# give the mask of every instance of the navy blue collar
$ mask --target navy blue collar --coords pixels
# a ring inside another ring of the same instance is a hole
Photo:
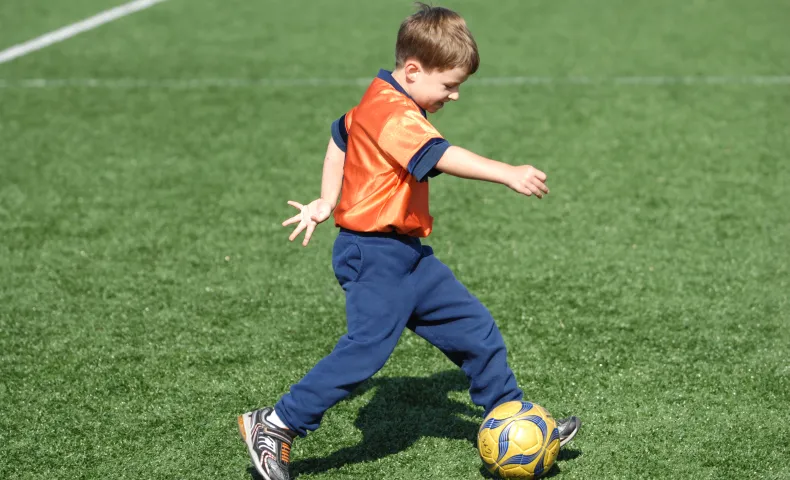
[[[427,118],[427,114],[425,110],[418,106],[414,100],[393,77],[391,72],[380,68],[377,78],[381,79],[385,81],[391,85],[398,91],[414,102],[418,107],[422,115]]]

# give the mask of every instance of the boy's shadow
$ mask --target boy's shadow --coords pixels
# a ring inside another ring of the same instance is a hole
[[[459,414],[479,418],[483,410],[447,398],[450,391],[466,391],[469,386],[465,375],[459,370],[451,370],[424,377],[373,378],[364,383],[353,392],[352,397],[360,395],[374,388],[378,389],[369,403],[361,408],[354,424],[362,432],[363,438],[357,445],[339,450],[326,457],[297,460],[291,465],[292,475],[322,472],[349,464],[375,460],[403,451],[423,437],[435,437],[470,441],[474,446],[479,425],[476,421],[461,418]]]
[[[353,392],[350,398],[361,395],[372,389],[377,389],[369,403],[362,407],[354,424],[362,433],[363,439],[356,445],[338,450],[326,457],[297,459],[291,465],[292,479],[302,474],[318,473],[340,468],[346,465],[380,459],[405,450],[423,437],[434,437],[469,441],[474,447],[482,415],[482,409],[449,399],[448,393],[454,391],[466,391],[470,385],[461,370],[449,370],[426,377],[373,378],[364,383]],[[581,451],[562,449],[557,460],[569,460],[581,455]],[[551,477],[559,473],[559,467],[555,464],[545,477]],[[491,475],[481,466],[481,474],[486,478],[498,478]],[[259,478],[252,467],[248,470],[255,479]],[[465,419],[461,416],[469,416],[476,420]]]

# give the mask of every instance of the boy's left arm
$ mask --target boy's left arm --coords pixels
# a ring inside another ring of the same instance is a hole
[[[297,226],[288,238],[292,242],[302,231],[306,230],[302,245],[307,246],[317,225],[327,220],[336,206],[342,185],[345,153],[336,143],[334,139],[330,138],[323,166],[321,197],[306,205],[293,201],[288,201],[288,204],[300,210],[300,213],[283,222],[284,227],[298,222]]]

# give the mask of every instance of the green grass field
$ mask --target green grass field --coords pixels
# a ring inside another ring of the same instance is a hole
[[[353,106],[365,88],[354,81],[391,67],[397,26],[413,9],[408,1],[333,0],[249,1],[171,0],[0,66],[0,479],[251,479],[250,461],[236,430],[236,414],[272,403],[331,349],[344,331],[344,299],[329,264],[335,227],[322,224],[308,249],[289,242],[280,222],[293,213],[286,200],[310,201],[319,193],[321,168],[330,122]],[[733,478],[790,479],[790,41],[790,4],[781,0],[450,1],[442,3],[464,14],[480,45],[483,64],[458,101],[431,118],[450,142],[510,163],[530,163],[548,172],[551,193],[543,202],[518,196],[504,187],[443,176],[431,181],[435,233],[426,241],[493,313],[509,346],[511,364],[528,398],[558,415],[582,416],[585,427],[551,472],[561,479]],[[483,479],[473,441],[482,411],[470,402],[464,378],[438,351],[407,331],[385,369],[326,414],[322,428],[294,444],[293,473],[303,480],[367,479]],[[0,4],[0,50],[92,15],[122,0],[12,1]]]

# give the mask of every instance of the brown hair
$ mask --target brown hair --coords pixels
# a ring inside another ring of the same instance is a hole
[[[442,71],[460,67],[466,69],[469,76],[478,70],[480,60],[477,45],[463,18],[454,11],[417,2],[418,11],[405,19],[400,26],[396,44],[396,68],[402,67],[408,58],[415,58],[429,71],[437,70]]]

